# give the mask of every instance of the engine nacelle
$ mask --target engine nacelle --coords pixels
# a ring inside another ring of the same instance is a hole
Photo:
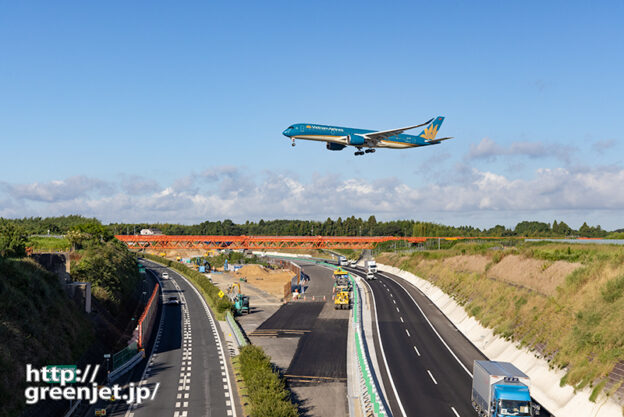
[[[346,146],[347,145],[342,145],[330,142],[326,143],[326,148],[331,151],[339,151],[345,148]]]
[[[366,140],[363,136],[355,134],[352,134],[347,136],[347,143],[350,145],[359,146],[364,145],[364,144]]]

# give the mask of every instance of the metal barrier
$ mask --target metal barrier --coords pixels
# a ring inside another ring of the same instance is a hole
[[[230,311],[227,311],[226,316],[226,320],[235,337],[236,340],[239,347],[246,346],[248,343],[240,328],[239,324],[236,321]]]
[[[159,284],[156,284],[153,292],[147,304],[143,313],[138,321],[138,345],[140,348],[144,348],[144,343],[151,333],[152,328],[155,321],[158,303],[154,301],[158,293],[159,288]]]

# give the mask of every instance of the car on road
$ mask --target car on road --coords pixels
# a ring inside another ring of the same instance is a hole
[[[369,280],[376,280],[376,278],[373,272],[372,271],[368,271],[366,275],[366,279]]]
[[[358,260],[351,260],[350,262],[350,266],[354,268],[356,267],[357,261]]]
[[[169,277],[169,276],[168,272],[163,272],[162,274],[162,278],[164,279],[168,279]]]
[[[167,298],[166,304],[173,304],[177,305],[180,304],[179,298],[176,296],[171,296]]]

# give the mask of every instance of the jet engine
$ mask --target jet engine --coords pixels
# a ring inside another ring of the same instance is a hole
[[[347,141],[349,145],[359,146],[364,145],[365,141],[365,137],[356,134],[352,134],[347,136]]]
[[[345,148],[347,146],[345,145],[337,144],[335,143],[330,142],[326,143],[326,148],[331,151],[339,151]]]

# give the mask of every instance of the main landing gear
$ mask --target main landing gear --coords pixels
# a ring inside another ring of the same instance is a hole
[[[361,148],[358,148],[358,151],[357,151],[353,154],[357,156],[364,155],[366,153],[374,153],[375,151],[375,149],[367,149],[364,151],[361,150]]]

